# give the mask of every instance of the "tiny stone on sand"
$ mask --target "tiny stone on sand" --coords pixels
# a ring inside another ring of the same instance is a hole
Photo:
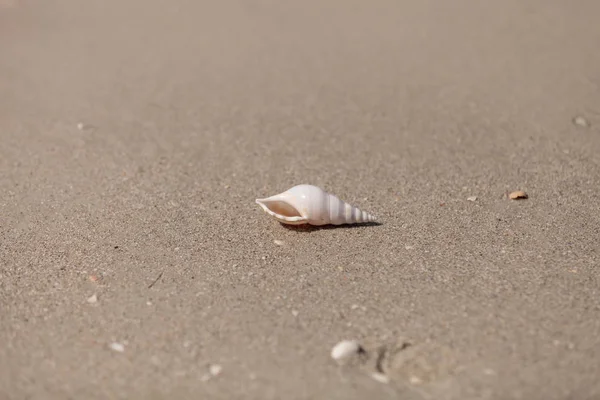
[[[361,347],[357,340],[343,340],[336,344],[333,348],[331,352],[331,356],[335,361],[339,362],[343,362],[347,360],[353,356],[358,355],[361,351]]]
[[[125,347],[122,343],[114,342],[109,345],[109,347],[110,349],[117,352],[121,352],[121,353],[125,351]]]
[[[82,122],[79,122],[77,125],[77,129],[81,131],[92,130],[94,129],[94,126],[92,125],[86,124]]]
[[[528,197],[528,195],[523,191],[514,191],[509,194],[509,198],[513,200],[523,199],[527,199]]]
[[[585,118],[582,116],[577,116],[573,118],[573,123],[578,126],[583,127],[589,127],[590,125],[589,121]]]
[[[97,303],[98,299],[98,298],[96,294],[93,294],[93,295],[87,298],[87,302],[91,304]]]
[[[208,370],[209,374],[205,374],[201,377],[201,381],[205,382],[221,374],[222,370],[222,366],[218,364],[210,364]]]
[[[468,201],[475,202],[477,199],[477,197],[475,196],[471,196],[467,198]]]
[[[377,381],[381,383],[389,383],[389,377],[381,373],[377,372],[373,372],[371,375],[372,378]]]
[[[274,244],[278,246],[282,246],[284,245],[284,241],[280,240],[274,240]]]
[[[209,366],[209,371],[212,376],[218,376],[222,371],[222,366],[218,364],[213,364]]]

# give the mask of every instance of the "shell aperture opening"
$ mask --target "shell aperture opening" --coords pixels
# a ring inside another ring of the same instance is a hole
[[[288,203],[282,200],[257,199],[256,203],[260,205],[263,209],[266,212],[278,220],[283,223],[297,225],[306,223],[306,218],[303,217],[298,210]]]

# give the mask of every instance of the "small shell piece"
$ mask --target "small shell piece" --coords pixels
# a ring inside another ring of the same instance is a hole
[[[590,125],[590,124],[587,119],[582,116],[575,116],[577,117],[573,118],[573,123],[578,126],[583,127],[589,127]]]
[[[262,199],[257,199],[256,203],[260,205],[264,211],[282,223],[293,225],[308,224],[317,226],[331,224],[336,225],[375,222],[375,217],[341,200],[337,197],[326,192],[321,188],[311,185],[302,184],[295,186],[283,193]]]
[[[513,200],[522,199],[527,199],[528,197],[528,196],[525,192],[521,191],[515,191],[509,194],[509,198]]]
[[[110,349],[116,352],[120,352],[121,353],[125,351],[125,347],[124,344],[116,342],[114,342],[109,345],[109,347]]]
[[[357,355],[361,352],[361,347],[357,340],[343,340],[334,346],[331,352],[331,356],[334,360],[338,362],[342,362],[351,357]]]

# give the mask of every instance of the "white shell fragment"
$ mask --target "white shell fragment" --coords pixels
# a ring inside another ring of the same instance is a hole
[[[208,369],[208,373],[204,374],[201,378],[201,382],[206,382],[220,375],[221,374],[223,369],[221,365],[217,364],[211,364]]]
[[[509,195],[509,198],[513,200],[526,199],[528,198],[528,195],[523,191],[518,190],[518,191],[511,192]]]
[[[384,374],[377,372],[373,372],[371,375],[372,378],[377,381],[385,384],[389,383],[389,377]]]
[[[212,376],[218,376],[220,373],[221,375],[222,369],[223,369],[221,365],[217,364],[213,364],[209,366],[209,371]]]
[[[354,356],[359,354],[361,350],[361,346],[357,341],[353,340],[343,340],[334,346],[331,352],[331,357],[336,361],[340,362],[344,361],[350,357]]]
[[[582,116],[577,116],[573,118],[573,123],[578,126],[583,127],[589,127],[590,125],[590,124],[587,119]]]
[[[114,342],[109,345],[109,347],[110,349],[117,352],[121,352],[121,353],[125,351],[125,347],[122,343]]]
[[[262,199],[256,199],[256,203],[260,205],[264,211],[282,223],[292,225],[310,224],[318,226],[330,224],[335,225],[363,223],[376,221],[375,217],[341,200],[337,197],[326,192],[322,189],[312,185],[303,184],[295,186],[283,193]]]
[[[87,298],[87,302],[91,304],[97,303],[98,299],[98,298],[96,294],[93,294],[93,295]]]

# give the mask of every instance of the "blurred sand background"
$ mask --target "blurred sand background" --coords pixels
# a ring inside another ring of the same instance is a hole
[[[600,399],[600,339],[600,2],[594,0],[316,1],[2,0],[0,10],[0,399]],[[279,193],[298,183],[314,183],[380,218],[381,226],[332,229],[287,229],[262,212],[253,199]],[[328,352],[341,339],[360,340],[368,358],[340,368]],[[378,358],[387,384],[369,376]],[[506,192],[526,190],[528,200],[510,201]]]

